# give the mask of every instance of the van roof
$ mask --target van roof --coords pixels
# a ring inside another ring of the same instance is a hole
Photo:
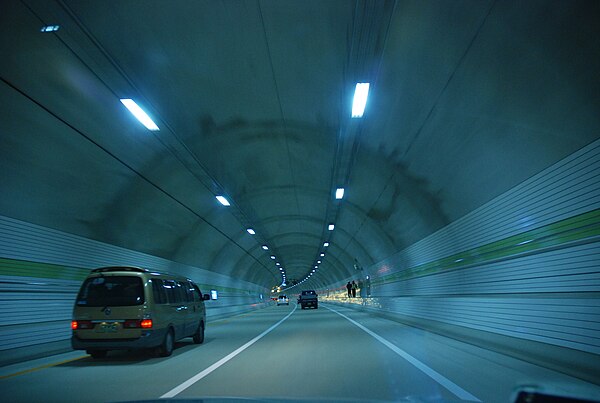
[[[150,270],[144,268],[132,266],[113,266],[109,267],[105,267],[94,269],[90,272],[95,273],[105,272],[126,271],[145,273],[150,272]]]
[[[140,267],[134,266],[111,266],[105,267],[98,268],[91,270],[90,274],[98,274],[102,275],[102,273],[121,272],[141,273],[145,273],[153,275],[166,276],[175,279],[182,280],[186,280],[196,284],[195,282],[186,276],[181,275],[172,273],[158,271]]]

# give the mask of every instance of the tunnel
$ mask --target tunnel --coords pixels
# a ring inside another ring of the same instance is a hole
[[[5,401],[119,401],[211,397],[379,401],[512,401],[521,389],[600,402],[600,2],[579,0],[423,0],[137,0],[115,1],[49,0],[2,0],[0,9],[0,387]],[[177,342],[173,357],[157,358],[138,351],[116,352],[97,360],[71,347],[71,322],[77,292],[91,270],[111,266],[133,266],[187,277],[213,298],[205,301],[207,322],[205,343]],[[319,309],[301,309],[299,295],[309,289],[318,294]],[[128,110],[132,104],[146,114],[145,122]],[[279,295],[289,297],[289,305],[279,305]]]

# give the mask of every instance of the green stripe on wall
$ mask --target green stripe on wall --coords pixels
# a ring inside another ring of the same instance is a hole
[[[419,277],[466,266],[481,265],[491,261],[540,250],[590,238],[600,236],[600,209],[595,210],[512,236],[466,251],[404,270],[400,272],[373,279],[371,285],[381,285],[387,283]]]
[[[49,279],[70,280],[83,282],[91,270],[86,268],[81,268],[52,264],[27,261],[4,258],[0,258],[0,276],[32,277],[37,278]],[[198,284],[201,290],[209,290],[213,289],[222,292],[237,293],[246,295],[250,295],[250,292],[246,290],[203,284]]]
[[[86,269],[52,264],[0,258],[0,275],[9,276],[31,277],[52,279],[71,280],[83,281],[89,273],[90,269]]]

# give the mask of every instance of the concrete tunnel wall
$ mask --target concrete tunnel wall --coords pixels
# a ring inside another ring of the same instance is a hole
[[[465,339],[520,347],[519,354],[581,377],[596,381],[600,351],[600,309],[598,296],[600,291],[600,179],[600,140],[597,140],[474,211],[407,248],[369,267],[362,268],[356,275],[320,289],[322,299],[393,316],[400,321]],[[91,268],[107,265],[124,264],[139,265],[186,275],[198,283],[204,292],[214,289],[219,290],[220,300],[208,302],[208,317],[214,319],[266,306],[268,302],[267,289],[204,269],[190,266],[6,217],[0,216],[0,351],[4,361],[64,349],[70,336],[69,324],[73,302],[80,283]],[[344,298],[346,281],[352,279],[362,282],[361,299]],[[285,291],[292,295],[303,287],[297,286]]]

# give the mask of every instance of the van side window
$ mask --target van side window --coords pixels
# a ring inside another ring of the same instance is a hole
[[[163,285],[163,281],[160,279],[155,278],[151,280],[155,304],[166,304],[168,301],[165,289]]]
[[[163,282],[166,293],[167,294],[168,302],[172,304],[180,302],[177,294],[175,281],[171,280],[164,280]]]
[[[200,290],[196,284],[192,283],[194,295],[195,295],[195,299],[198,301],[202,301],[203,299],[201,290]]]
[[[177,281],[175,291],[176,289],[176,302],[178,303],[182,303],[186,302],[187,298],[185,288],[180,281]]]
[[[179,295],[180,301],[181,303],[188,302],[189,302],[189,298],[188,293],[189,292],[187,282],[177,281],[177,287]]]
[[[194,302],[195,300],[194,295],[194,291],[191,281],[190,283],[189,281],[185,283],[187,294],[188,302]]]

